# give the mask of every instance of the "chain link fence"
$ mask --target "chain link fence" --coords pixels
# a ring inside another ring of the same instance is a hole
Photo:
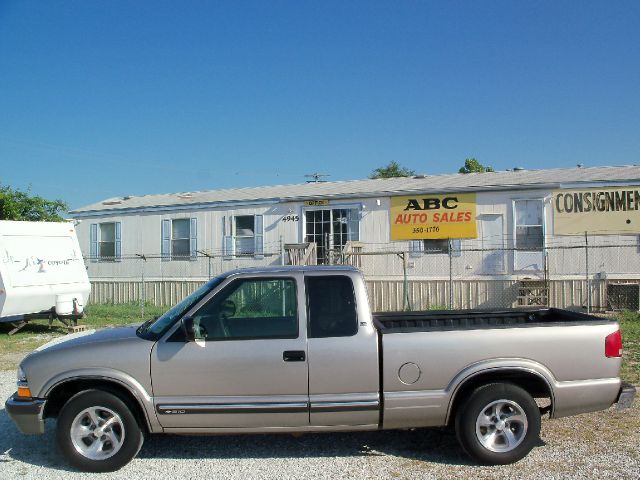
[[[549,242],[545,249],[534,251],[488,246],[480,241],[446,242],[436,250],[411,251],[406,243],[382,244],[355,242],[347,248],[334,250],[326,257],[330,263],[357,266],[365,274],[371,306],[376,311],[445,309],[503,309],[534,306],[544,306],[575,309],[590,312],[616,311],[625,309],[638,311],[640,304],[640,249],[637,240],[576,237],[560,245]],[[199,251],[196,256],[177,259],[142,253],[110,261],[88,258],[85,263],[93,287],[89,303],[127,303],[139,305],[143,313],[145,305],[174,305],[208,279],[237,268],[290,264],[304,257],[299,254],[300,244],[296,244],[297,252],[295,256],[290,255],[286,244],[259,256],[224,256]]]

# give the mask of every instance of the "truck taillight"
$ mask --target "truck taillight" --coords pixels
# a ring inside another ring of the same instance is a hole
[[[605,339],[605,353],[606,357],[622,357],[622,339],[620,330],[617,331],[609,335]]]

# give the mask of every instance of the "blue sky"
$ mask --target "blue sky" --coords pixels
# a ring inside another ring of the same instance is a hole
[[[423,174],[453,173],[471,155],[499,170],[514,167],[539,168],[640,163],[640,1],[440,1],[363,2],[305,1],[58,1],[0,0],[0,183],[24,189],[79,207],[108,197],[302,182],[304,174],[320,171],[333,180],[365,178],[373,169],[394,160]]]

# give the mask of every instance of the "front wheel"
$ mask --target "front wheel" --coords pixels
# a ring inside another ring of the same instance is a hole
[[[494,383],[477,388],[457,413],[455,423],[457,439],[467,454],[480,463],[491,465],[514,463],[529,454],[539,437],[541,422],[539,409],[534,399],[523,389],[511,383]]]
[[[86,390],[72,397],[63,407],[58,418],[56,435],[60,449],[69,462],[78,469],[90,472],[108,472],[116,470],[128,463],[140,450],[143,440],[142,432],[133,415],[121,399],[111,393],[99,390]]]

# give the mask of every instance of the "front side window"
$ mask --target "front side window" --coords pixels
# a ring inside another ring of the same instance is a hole
[[[543,220],[543,200],[535,199],[537,200],[517,200],[514,202],[515,218],[515,246],[517,250],[534,251],[539,251],[543,249],[544,245]]]
[[[201,300],[213,289],[225,280],[226,276],[219,276],[212,279],[201,286],[177,304],[162,315],[154,320],[144,324],[138,329],[138,335],[144,338],[157,339],[172,326],[174,322]]]
[[[197,338],[209,340],[269,339],[278,338],[298,338],[298,323],[296,289],[295,280],[287,278],[262,278],[260,279],[239,279],[232,282],[210,300],[193,316],[195,329]]]
[[[309,338],[345,337],[355,335],[358,329],[355,296],[351,279],[346,276],[309,276],[305,280],[308,308],[309,332]]]

